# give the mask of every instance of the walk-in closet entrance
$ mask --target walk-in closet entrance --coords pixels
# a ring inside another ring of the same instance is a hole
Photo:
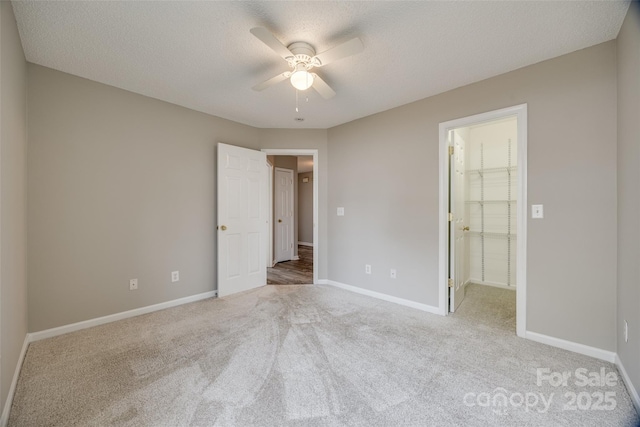
[[[446,155],[441,166],[441,178],[447,182],[441,202],[446,208],[446,220],[440,233],[445,235],[446,281],[443,291],[445,312],[455,312],[463,302],[468,286],[473,285],[497,287],[509,292],[524,290],[524,275],[519,270],[526,268],[523,242],[526,218],[524,183],[526,168],[526,132],[520,127],[526,127],[526,105],[441,124],[441,141]],[[524,310],[524,304],[518,301],[516,311]],[[525,300],[523,295],[516,300]],[[518,314],[518,319],[525,319]]]
[[[516,213],[518,198],[516,182],[517,166],[517,123],[514,117],[452,130],[456,135],[463,134],[467,140],[465,178],[464,187],[455,190],[463,192],[464,206],[464,219],[468,227],[465,251],[468,251],[466,282],[500,287],[515,290],[517,285],[516,274],[517,265],[516,254],[517,250]]]

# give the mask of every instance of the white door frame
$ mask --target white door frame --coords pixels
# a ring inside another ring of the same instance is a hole
[[[269,196],[267,201],[268,205],[268,211],[267,215],[268,221],[268,247],[266,251],[267,255],[267,267],[274,267],[273,246],[273,197],[270,196],[273,194],[273,181],[274,167],[267,159],[268,186],[268,194]]]
[[[449,262],[448,243],[448,232],[449,226],[448,217],[449,195],[448,187],[449,173],[449,159],[447,137],[448,130],[509,117],[516,116],[518,141],[517,150],[518,161],[517,178],[518,197],[517,210],[517,236],[516,311],[516,332],[519,337],[525,337],[526,329],[526,275],[527,209],[527,103],[515,106],[440,123],[439,128],[439,188],[439,312],[443,315],[448,315],[448,266]]]
[[[319,181],[318,176],[319,172],[318,153],[318,149],[261,149],[266,155],[281,156],[313,156],[313,241],[313,285],[318,284],[319,256],[318,246],[319,226],[319,202]]]
[[[466,233],[463,227],[470,224],[464,222],[468,219],[465,213],[465,200],[466,162],[466,141],[454,131],[449,131],[448,142],[454,150],[449,156],[449,192],[450,210],[453,220],[448,223],[449,229],[449,272],[448,277],[452,282],[449,288],[449,312],[455,312],[464,299],[468,277],[465,277],[466,263],[470,261],[465,258]],[[454,170],[459,168],[463,171],[459,174]],[[460,145],[456,144],[456,140],[461,141]]]

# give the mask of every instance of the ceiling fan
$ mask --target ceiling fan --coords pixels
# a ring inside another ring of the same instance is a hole
[[[295,88],[302,91],[312,87],[325,99],[331,99],[336,93],[328,84],[315,73],[309,72],[314,68],[318,68],[340,59],[356,54],[362,51],[364,47],[360,39],[356,37],[317,55],[314,48],[306,42],[294,42],[285,47],[270,31],[261,27],[251,28],[250,32],[279,55],[286,60],[291,70],[279,74],[272,78],[254,86],[252,90],[261,91],[288,78]]]

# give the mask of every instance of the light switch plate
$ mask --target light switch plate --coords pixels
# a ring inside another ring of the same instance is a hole
[[[531,216],[534,219],[539,219],[544,218],[543,209],[543,205],[532,205],[531,208],[532,209]]]
[[[345,212],[344,207],[338,207],[337,210],[337,216],[344,216],[345,214]]]

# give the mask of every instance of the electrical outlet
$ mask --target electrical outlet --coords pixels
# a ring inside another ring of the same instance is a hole
[[[138,279],[130,279],[129,288],[132,292],[132,290],[137,290],[138,288]]]
[[[179,271],[173,271],[171,274],[171,281],[174,282],[178,282],[179,280]]]
[[[624,335],[625,343],[629,342],[628,341],[628,324],[626,320],[624,322]]]
[[[390,272],[390,278],[394,279],[398,276],[397,275],[396,269],[391,269]]]
[[[372,272],[371,265],[367,265],[369,264],[365,265],[365,273],[367,274],[371,274]]]

